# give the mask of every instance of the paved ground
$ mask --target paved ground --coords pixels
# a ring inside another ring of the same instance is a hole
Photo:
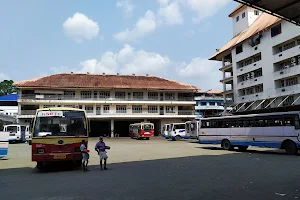
[[[50,165],[45,171],[40,172],[35,169],[35,163],[30,162],[30,146],[26,144],[11,144],[9,148],[9,154],[6,160],[0,160],[0,200],[18,199],[27,200],[54,200],[127,199],[196,199],[228,199],[232,200],[261,199],[300,199],[300,163],[299,156],[287,156],[281,151],[270,149],[250,148],[250,151],[244,153],[235,151],[231,152],[222,150],[216,146],[208,145],[201,145],[191,141],[174,142],[156,138],[149,141],[139,141],[128,139],[107,139],[106,143],[113,148],[108,152],[109,160],[108,171],[99,170],[97,155],[92,152],[90,162],[90,172],[84,172],[69,165]],[[89,145],[94,146],[96,140],[91,140]]]

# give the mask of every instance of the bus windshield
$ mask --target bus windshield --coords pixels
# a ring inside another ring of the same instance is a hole
[[[152,129],[152,125],[150,124],[144,124],[143,130],[144,129],[146,131],[151,131]]]
[[[82,135],[86,136],[87,134],[87,126],[85,116],[83,111],[71,111],[65,110],[67,111],[38,111],[34,127],[34,137],[43,136],[82,136]]]

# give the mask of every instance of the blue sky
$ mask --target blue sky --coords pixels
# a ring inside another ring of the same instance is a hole
[[[220,63],[206,60],[215,53],[214,52],[232,38],[232,23],[228,15],[238,4],[231,0],[110,0],[92,0],[88,1],[70,0],[61,1],[57,0],[49,1],[44,0],[38,1],[34,0],[20,1],[10,0],[12,1],[0,1],[0,21],[2,28],[0,35],[0,58],[1,62],[0,73],[0,80],[9,78],[16,81],[63,72],[97,73],[146,74],[154,75],[196,85],[205,90],[213,88],[221,89],[220,79],[222,74],[218,70]]]

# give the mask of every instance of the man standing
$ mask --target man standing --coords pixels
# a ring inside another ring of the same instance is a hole
[[[86,147],[85,140],[82,140],[82,143],[80,147],[80,150],[82,154],[82,159],[83,171],[88,171],[87,167],[88,163],[89,156],[88,151]]]
[[[102,160],[104,160],[104,170],[107,170],[106,164],[107,160],[108,157],[106,153],[106,149],[109,149],[109,147],[105,145],[105,143],[103,141],[103,137],[101,136],[100,135],[98,143],[96,144],[95,149],[98,153],[100,160],[100,164],[101,170],[103,170],[102,165]]]

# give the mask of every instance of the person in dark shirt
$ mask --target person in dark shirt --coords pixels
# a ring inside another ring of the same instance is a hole
[[[104,170],[107,170],[106,163],[107,163],[107,159],[108,157],[106,153],[106,149],[110,149],[110,147],[106,146],[103,140],[103,138],[104,137],[100,136],[98,141],[95,147],[95,152],[96,150],[98,154],[100,159],[100,164],[101,170],[103,170],[102,163],[103,159],[104,161]]]

